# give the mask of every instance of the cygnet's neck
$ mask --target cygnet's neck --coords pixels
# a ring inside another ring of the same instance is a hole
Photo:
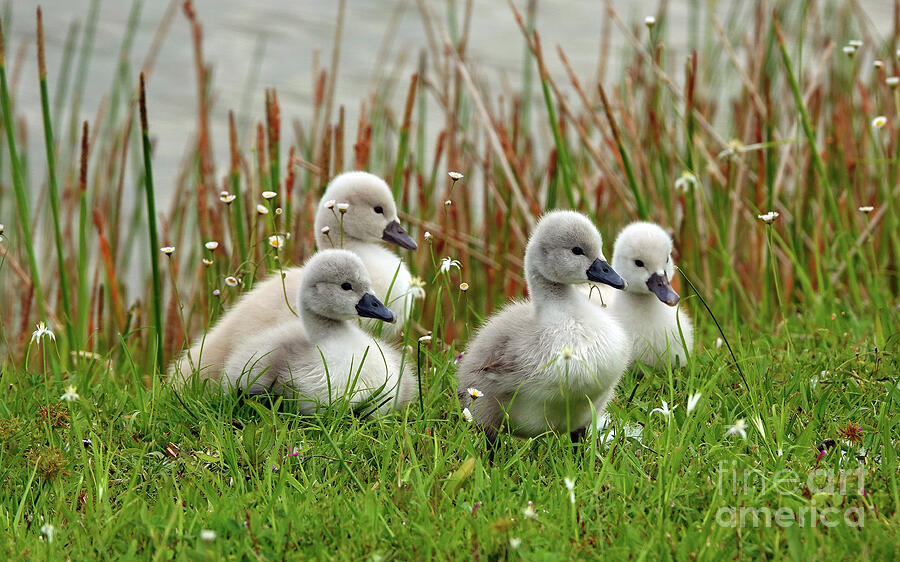
[[[339,331],[346,329],[349,325],[347,321],[341,320],[337,320],[320,315],[309,308],[301,298],[300,317],[306,331],[309,340],[314,343],[319,341]]]
[[[542,275],[533,267],[526,270],[526,280],[528,284],[529,295],[532,303],[538,309],[545,307],[556,307],[567,304],[573,303],[577,303],[578,298],[578,294],[573,285],[551,281]]]
[[[356,252],[367,247],[380,245],[375,242],[369,242],[351,237],[344,233],[343,240],[341,238],[341,233],[332,229],[328,236],[320,232],[316,232],[316,243],[319,250],[330,249],[344,249]]]

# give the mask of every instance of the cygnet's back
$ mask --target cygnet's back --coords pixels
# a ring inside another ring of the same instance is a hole
[[[385,241],[414,251],[416,244],[398,223],[396,206],[390,189],[382,179],[365,172],[348,172],[335,177],[329,185],[320,203],[315,220],[316,238],[319,249],[343,248],[352,251],[360,257],[370,275],[374,294],[397,314],[398,322],[390,325],[375,321],[363,322],[368,330],[392,340],[401,334],[412,307],[411,275],[404,262],[380,243]],[[208,333],[201,335],[173,366],[170,377],[178,384],[186,382],[196,370],[201,378],[219,379],[226,356],[236,343],[266,331],[268,327],[296,320],[299,314],[295,302],[303,277],[304,267],[292,267],[284,270],[284,278],[279,272],[259,283],[248,293],[242,296]]]
[[[577,434],[590,422],[592,411],[602,412],[630,359],[629,339],[613,317],[591,302],[573,286],[590,280],[622,288],[623,281],[604,260],[601,235],[585,216],[571,211],[554,211],[541,219],[526,247],[525,266],[530,300],[512,303],[490,318],[471,342],[460,364],[458,375],[460,396],[490,440],[494,441],[507,413],[511,432],[521,436],[535,436],[549,429]],[[477,389],[482,395],[473,400],[468,389]]]
[[[270,392],[296,398],[301,412],[311,413],[320,405],[327,405],[340,398],[350,399],[351,404],[384,411],[402,406],[412,399],[416,391],[415,380],[396,349],[364,332],[355,325],[355,318],[361,317],[393,322],[396,317],[371,293],[371,282],[362,261],[354,253],[343,250],[327,250],[318,253],[307,262],[297,304],[300,318],[270,328],[239,343],[225,360],[224,383],[252,394]]]

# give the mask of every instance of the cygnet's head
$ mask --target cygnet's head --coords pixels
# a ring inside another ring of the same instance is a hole
[[[417,245],[399,223],[395,204],[391,190],[381,178],[366,172],[354,171],[340,174],[330,182],[322,198],[315,219],[315,229],[320,248],[330,248],[332,242],[336,247],[341,239],[341,228],[344,240],[351,239],[368,242],[386,241],[411,250],[417,249]],[[328,227],[328,236],[322,234],[322,229]]]
[[[553,211],[543,216],[535,228],[527,245],[525,259],[526,272],[534,271],[549,281],[557,283],[576,284],[591,281],[607,284],[622,290],[626,284],[607,262],[602,250],[602,239],[600,233],[587,217],[574,211]]]
[[[613,266],[628,283],[628,291],[634,293],[655,294],[658,299],[669,306],[675,306],[681,298],[670,286],[670,280],[674,274],[674,261],[671,256],[673,248],[673,241],[666,231],[656,224],[645,222],[636,222],[627,226],[619,233],[614,246]]]
[[[372,293],[370,277],[361,259],[355,253],[345,250],[332,249],[318,252],[305,265],[298,303],[301,310],[305,308],[320,316],[339,321],[350,320],[358,316],[377,319],[393,323],[396,316]]]

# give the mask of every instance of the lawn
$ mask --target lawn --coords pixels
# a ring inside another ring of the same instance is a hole
[[[154,125],[153,76],[125,63],[115,77],[108,104],[70,122],[50,106],[76,104],[80,80],[51,80],[37,48],[23,62],[41,67],[41,124],[22,119],[9,40],[1,51],[0,229],[0,511],[2,550],[9,559],[567,559],[900,558],[900,264],[900,104],[898,35],[878,36],[859,7],[841,2],[735,3],[724,12],[687,2],[698,24],[688,43],[694,53],[669,52],[666,2],[635,22],[610,9],[600,45],[616,41],[618,64],[601,78],[568,73],[565,53],[540,42],[541,21],[525,2],[510,8],[509,21],[522,27],[523,71],[512,84],[493,85],[466,55],[467,11],[456,3],[419,5],[429,41],[411,72],[386,71],[358,123],[346,123],[328,88],[329,66],[317,77],[312,116],[282,115],[275,87],[246,132],[232,119],[228,153],[214,158],[208,130],[215,85],[203,66],[201,13],[175,2],[172,15],[194,25],[197,66],[185,65],[185,81],[198,80],[198,131],[168,209],[154,208],[160,187],[153,182]],[[484,435],[463,416],[456,394],[455,363],[472,332],[508,299],[523,296],[522,254],[529,230],[544,209],[580,209],[598,224],[609,256],[616,231],[635,219],[655,220],[673,233],[680,272],[676,286],[696,326],[695,351],[685,368],[627,372],[610,407],[583,445],[553,433],[526,440],[505,435],[490,465]],[[425,287],[403,340],[422,380],[422,399],[387,417],[359,416],[342,403],[315,416],[299,416],[281,399],[243,398],[194,386],[177,392],[165,382],[164,367],[259,279],[312,255],[312,216],[327,180],[347,169],[366,169],[387,179],[419,250],[404,256]],[[93,10],[71,41],[83,47],[94,40]],[[66,67],[80,68],[92,50],[73,48]],[[129,35],[142,23],[137,7],[121,46],[130,61]],[[42,137],[46,150],[28,153],[27,135]],[[460,268],[441,272],[442,258],[459,259]],[[266,242],[279,234],[287,240],[279,249]],[[352,23],[352,5],[336,14]]]

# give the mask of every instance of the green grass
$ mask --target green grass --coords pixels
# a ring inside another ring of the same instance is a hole
[[[556,78],[567,64],[530,32],[542,26],[531,5],[522,21],[525,76],[537,69],[541,99],[521,82],[492,90],[479,80],[487,72],[466,58],[467,12],[449,3],[443,17],[430,12],[415,76],[385,70],[358,124],[330,120],[329,67],[313,78],[313,116],[283,128],[276,89],[248,119],[231,117],[227,175],[217,178],[209,141],[200,134],[179,175],[174,206],[157,213],[153,179],[154,76],[146,75],[148,108],[140,112],[138,72],[122,58],[91,142],[83,181],[77,117],[93,47],[98,3],[92,3],[83,35],[72,25],[62,68],[40,73],[45,154],[28,154],[22,134],[40,134],[37,123],[22,122],[16,86],[0,52],[3,104],[0,145],[0,381],[0,550],[7,558],[274,559],[280,558],[425,559],[695,558],[890,559],[900,557],[900,354],[898,174],[900,160],[900,92],[885,81],[898,72],[893,37],[879,38],[847,3],[773,2],[774,14],[737,2],[722,24],[693,0],[695,60],[667,51],[669,29],[663,9],[651,34],[611,13],[608,28],[623,46],[609,49],[619,66],[602,80],[569,74],[570,85]],[[596,219],[610,249],[616,230],[644,216],[674,232],[683,305],[695,319],[697,348],[688,366],[678,371],[627,373],[609,410],[615,435],[574,447],[566,437],[503,438],[493,466],[486,465],[484,436],[463,419],[455,393],[454,360],[485,316],[523,291],[521,260],[530,226],[553,203],[579,209]],[[421,245],[407,260],[426,288],[403,344],[432,333],[420,356],[424,395],[402,413],[361,419],[340,406],[314,417],[298,417],[290,404],[167,387],[158,371],[255,282],[313,252],[312,214],[327,180],[345,169],[365,169],[391,180],[405,224]],[[781,524],[730,526],[729,508],[781,511]],[[208,126],[215,87],[206,71],[198,78],[198,122]],[[852,471],[847,490],[827,491],[827,471]],[[47,321],[57,339],[30,343],[30,330]],[[122,47],[142,22],[135,4]],[[852,59],[840,52],[851,38],[865,43]],[[826,511],[834,527],[811,522],[811,509]],[[460,271],[437,272],[444,257],[460,260]],[[198,25],[204,15],[189,9],[175,16]],[[770,226],[755,217],[772,209],[781,214]],[[287,237],[279,252],[266,243],[272,234]],[[746,437],[728,434],[739,419],[746,423]],[[209,61],[184,66],[185,81]],[[786,515],[805,515],[805,524],[784,525]],[[443,130],[431,130],[424,118],[437,114]],[[669,418],[652,412],[665,401],[673,411]],[[687,412],[688,397],[700,393],[697,409]],[[455,184],[445,176],[451,169],[466,175]],[[235,196],[229,204],[218,199],[224,187]],[[80,398],[60,400],[71,384]],[[881,130],[871,124],[877,114],[888,120]],[[564,479],[575,479],[573,505]],[[161,260],[159,245],[177,249]],[[675,187],[685,172],[696,180]],[[529,500],[537,518],[525,517]]]
[[[415,402],[408,411],[382,419],[336,414],[301,419],[282,406],[190,391],[177,396],[157,381],[148,390],[136,369],[101,370],[73,378],[82,398],[70,403],[58,401],[64,385],[34,369],[3,374],[0,384],[11,387],[0,410],[2,439],[2,516],[8,531],[4,547],[8,555],[142,557],[257,557],[419,558],[625,556],[643,550],[648,558],[816,557],[889,559],[897,556],[898,457],[897,452],[900,388],[896,388],[897,357],[863,344],[869,324],[839,312],[836,319],[810,318],[789,323],[796,342],[789,350],[785,336],[760,334],[736,345],[751,387],[744,388],[724,348],[701,351],[685,372],[646,375],[629,405],[624,404],[637,379],[628,375],[610,411],[619,435],[607,447],[573,448],[566,437],[551,435],[529,440],[504,438],[494,467],[484,465],[484,438],[458,414],[450,353],[429,354],[438,369],[425,375],[425,411]],[[863,527],[728,528],[716,524],[719,508],[736,506],[800,509],[828,506],[861,511]],[[855,473],[845,495],[817,493],[826,484],[819,479],[810,492],[806,478],[816,467],[862,471],[866,496],[857,494]],[[725,434],[734,420],[760,418],[765,434],[748,421],[747,440]],[[849,424],[862,426],[862,443],[848,447],[842,444],[838,432]],[[830,436],[840,443],[817,463],[816,445]],[[57,528],[54,543],[41,542],[39,528],[48,520]],[[677,405],[669,419],[649,412],[663,401]],[[622,436],[626,423],[644,426],[640,441]],[[803,480],[791,494],[774,491],[776,478],[786,493],[795,485],[783,483],[791,473]],[[47,406],[67,418],[54,425],[38,412]],[[703,393],[694,412],[686,412],[687,395]],[[565,477],[575,479],[575,505],[569,504]],[[208,544],[199,538],[202,529],[214,530],[218,537]],[[749,483],[732,493],[733,473],[741,481],[746,472]],[[522,512],[532,500],[538,517],[529,521]],[[860,445],[868,450],[864,464],[854,458]],[[517,552],[508,547],[512,537],[522,540]],[[702,335],[707,342],[716,336],[707,329]],[[18,525],[13,514],[24,505]]]

